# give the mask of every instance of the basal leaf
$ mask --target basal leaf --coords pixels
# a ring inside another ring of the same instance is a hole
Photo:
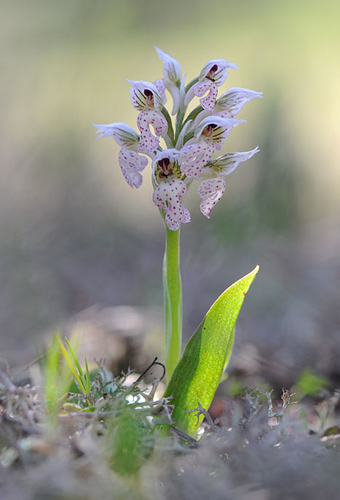
[[[194,435],[198,428],[197,417],[193,414],[187,414],[188,410],[196,409],[200,403],[204,409],[208,409],[212,401],[214,395],[230,357],[234,339],[234,327],[246,294],[260,267],[256,266],[254,270],[225,290],[212,306],[199,326],[188,342],[183,354],[175,369],[163,396],[168,397],[172,396],[172,402],[174,409],[172,416],[174,425],[190,435]]]

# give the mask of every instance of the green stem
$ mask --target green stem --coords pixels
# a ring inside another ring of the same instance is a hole
[[[163,278],[164,296],[165,316],[166,326],[165,339],[166,371],[168,380],[170,380],[171,375],[180,358],[182,335],[182,295],[180,269],[180,230],[172,231],[166,225],[166,242],[163,267]]]

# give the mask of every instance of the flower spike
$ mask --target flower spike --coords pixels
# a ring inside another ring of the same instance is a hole
[[[225,82],[229,69],[240,69],[233,63],[227,62],[224,58],[209,60],[197,77],[186,85],[179,62],[156,46],[155,48],[163,64],[163,76],[152,83],[139,80],[127,80],[131,85],[130,93],[133,106],[138,111],[137,122],[138,131],[123,123],[95,124],[97,137],[113,137],[121,149],[119,155],[119,164],[125,179],[132,188],[139,188],[143,181],[142,173],[148,162],[144,154],[152,159],[153,202],[162,211],[167,228],[176,232],[181,223],[190,222],[190,213],[182,204],[193,179],[198,182],[198,193],[201,199],[200,206],[201,211],[208,219],[212,209],[220,199],[226,189],[226,176],[235,170],[240,163],[246,161],[258,152],[258,148],[243,152],[229,152],[216,157],[215,153],[220,150],[234,127],[245,121],[235,118],[246,102],[256,98],[262,98],[262,93],[244,88],[234,87],[225,92],[218,98],[219,87]],[[173,121],[165,106],[166,102],[166,89],[173,97]],[[187,105],[195,95],[200,99],[200,105],[187,113]]]

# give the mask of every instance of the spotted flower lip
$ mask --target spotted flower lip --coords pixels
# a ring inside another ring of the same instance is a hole
[[[223,177],[218,176],[218,177],[207,179],[203,179],[198,187],[197,192],[201,199],[200,208],[201,213],[207,218],[210,219],[210,212],[217,203],[221,198],[225,191],[226,185],[226,179]]]
[[[138,154],[134,151],[130,150],[126,148],[121,148],[119,155],[119,163],[123,174],[126,180],[130,187],[134,187],[138,188],[142,185],[143,179],[142,175],[140,172],[144,170],[148,162],[147,158]]]
[[[138,116],[137,121],[137,125],[141,133],[139,144],[139,152],[146,153],[152,156],[159,147],[159,137],[165,135],[168,129],[168,125],[166,120],[163,115],[153,110],[146,110],[141,112]],[[150,125],[154,128],[155,134],[154,136],[150,129]]]
[[[188,223],[191,219],[189,210],[180,203],[187,193],[187,187],[185,182],[178,179],[172,179],[168,182],[161,183],[155,190],[153,194],[153,203],[159,208],[165,211],[165,221],[169,229],[175,231],[179,229],[180,223]]]
[[[130,90],[131,101],[134,108],[139,111],[152,110],[161,111],[163,105],[163,101],[161,96],[155,84],[143,81],[133,81],[126,79],[132,86]]]
[[[139,143],[139,136],[133,128],[123,123],[119,123],[106,124],[108,125],[100,124],[91,124],[98,129],[95,133],[98,134],[98,138],[105,137],[113,137],[119,146],[124,147],[131,147]]]
[[[215,104],[218,92],[218,88],[216,84],[212,81],[206,80],[207,81],[199,82],[193,86],[193,92],[197,97],[201,97],[200,102],[201,106],[206,110],[212,110]]]

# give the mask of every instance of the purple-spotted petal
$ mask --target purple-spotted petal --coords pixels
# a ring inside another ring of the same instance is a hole
[[[201,106],[206,110],[212,110],[215,104],[217,95],[218,93],[218,89],[217,85],[213,82],[209,80],[205,79],[203,82],[199,82],[194,85],[193,90],[194,93],[197,97],[201,97],[200,102]]]
[[[137,124],[139,129],[141,133],[139,144],[139,151],[143,153],[153,154],[154,151],[158,149],[159,143],[159,139],[153,135],[150,129],[150,124],[154,129],[156,136],[164,135],[167,131],[168,126],[165,118],[160,114],[151,110],[143,111],[138,115],[137,120]]]
[[[181,169],[182,173],[186,175],[189,178],[194,178],[198,180],[200,176],[202,170],[206,164],[212,157],[215,151],[215,148],[214,144],[204,141],[199,141],[199,142],[184,146],[180,151],[178,159]]]
[[[217,178],[206,179],[202,180],[197,190],[198,194],[202,200],[200,204],[200,209],[203,215],[209,219],[210,217],[210,212],[217,203],[221,198],[225,190],[226,184],[226,179],[223,177],[215,177]]]
[[[155,190],[153,194],[153,201],[156,206],[166,212],[165,219],[167,225],[170,230],[176,231],[179,227],[181,222],[184,223],[190,222],[190,212],[181,203],[187,192],[186,184],[182,181],[177,179],[173,179],[169,182],[161,183]]]
[[[119,153],[119,163],[123,174],[128,184],[132,187],[139,188],[143,181],[142,174],[140,173],[146,166],[148,162],[147,158],[143,156],[138,155],[135,151],[130,150],[126,148],[122,148]]]

